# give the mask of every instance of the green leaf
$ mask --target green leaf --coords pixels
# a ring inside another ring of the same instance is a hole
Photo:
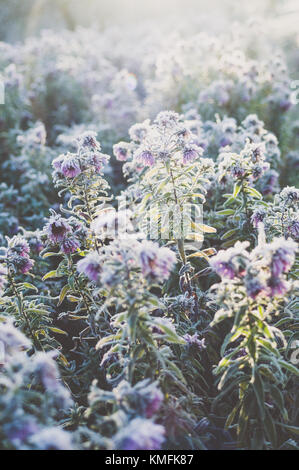
[[[252,196],[259,199],[262,199],[262,194],[254,188],[250,187],[247,187],[246,190],[246,192],[250,194]]]
[[[257,369],[255,369],[254,374],[254,380],[252,385],[254,390],[259,408],[260,410],[262,420],[263,419],[265,418],[265,406],[264,401],[265,403],[264,389],[263,382],[261,378]]]
[[[62,288],[60,293],[59,298],[58,307],[62,303],[69,289],[69,285],[68,284],[66,285]]]
[[[241,189],[241,185],[239,183],[235,183],[234,188],[233,194],[232,197],[235,198],[237,197]]]
[[[284,368],[288,370],[297,376],[299,376],[299,371],[297,367],[281,359],[278,359],[278,362],[282,368]]]
[[[58,334],[62,334],[68,336],[68,333],[58,328],[54,327],[46,327],[50,330]]]
[[[49,278],[58,277],[62,277],[58,275],[56,270],[55,270],[48,272],[42,279],[43,281]]]
[[[26,282],[22,284],[24,285],[23,286],[27,288],[27,289],[31,289],[36,291],[37,293],[38,291],[38,289],[33,284]]]
[[[219,215],[231,215],[235,214],[235,210],[231,209],[223,209],[225,210],[217,211],[216,214]]]

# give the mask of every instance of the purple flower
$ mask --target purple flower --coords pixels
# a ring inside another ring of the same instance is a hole
[[[291,236],[297,240],[299,240],[299,220],[293,220],[289,226],[288,227],[288,231],[290,232]]]
[[[150,121],[148,120],[147,120],[142,123],[138,123],[133,125],[129,130],[129,133],[130,139],[136,142],[141,142],[146,136],[148,132],[150,127],[149,126]]]
[[[287,240],[280,238],[271,243],[270,247],[273,253],[272,257],[271,268],[272,276],[276,278],[280,276],[283,272],[288,272],[295,260],[295,254],[297,246],[293,240]]]
[[[157,279],[161,281],[168,279],[171,271],[176,263],[176,257],[174,253],[168,248],[164,247],[160,248],[158,244],[152,243],[154,242],[144,240],[141,244],[139,254],[143,276],[152,279]]]
[[[58,243],[63,241],[67,234],[67,233],[71,231],[71,228],[66,219],[63,218],[58,214],[53,213],[48,222],[45,228],[45,232],[47,233],[49,239],[54,243]]]
[[[153,423],[150,419],[135,418],[115,436],[116,449],[127,450],[159,450],[165,439],[165,428],[161,425]]]
[[[223,250],[222,250],[214,257],[210,259],[210,264],[217,274],[221,277],[232,279],[234,278],[236,274],[235,272],[234,265],[230,262],[225,261],[221,259],[220,255]]]
[[[31,344],[30,340],[18,329],[13,325],[13,319],[7,318],[5,321],[0,323],[0,340],[5,346],[6,351],[13,354],[23,348],[30,348]]]
[[[245,174],[245,169],[240,166],[239,164],[235,164],[231,169],[231,174],[233,178],[237,179],[241,179]]]
[[[9,253],[17,254],[18,255],[24,257],[28,257],[30,250],[29,246],[26,240],[25,239],[18,235],[12,238],[9,243]]]
[[[145,414],[147,418],[151,418],[159,409],[163,401],[164,397],[162,393],[159,389],[156,388],[150,396],[149,399],[148,403],[146,407]]]
[[[183,337],[188,344],[188,345],[192,346],[193,345],[197,347],[201,350],[206,348],[205,342],[205,338],[201,339],[202,340],[198,339],[198,333],[193,334],[195,335],[185,334]]]
[[[59,172],[61,172],[61,167],[63,162],[64,162],[66,155],[62,154],[61,154],[52,161],[52,164],[53,168]]]
[[[267,287],[256,277],[248,277],[245,281],[246,290],[248,296],[254,299],[259,295],[262,293],[267,293]]]
[[[183,150],[183,164],[187,164],[195,160],[200,156],[202,155],[203,151],[198,147],[194,145],[190,145]]]
[[[144,165],[149,166],[153,166],[155,163],[155,158],[153,154],[149,151],[144,149],[140,149],[135,153],[137,161],[139,161],[143,163]]]
[[[79,241],[74,237],[66,237],[61,243],[60,248],[63,253],[68,254],[74,253],[80,246]]]
[[[17,423],[15,422],[7,428],[6,432],[8,439],[17,447],[24,443],[30,436],[39,432],[39,427],[35,419],[30,418],[30,419],[26,417],[23,421]]]
[[[281,278],[275,277],[271,277],[267,284],[269,289],[269,293],[271,297],[280,296],[282,296],[288,291],[289,287],[288,283],[283,279]]]
[[[19,272],[23,274],[25,274],[33,267],[34,263],[34,261],[28,257],[25,257],[17,255],[13,255],[10,259],[10,261],[13,265],[17,272]]]
[[[101,260],[97,252],[90,252],[84,259],[80,260],[77,264],[77,269],[80,273],[84,273],[90,280],[95,282],[98,281],[99,275],[101,271]]]
[[[257,228],[259,223],[263,221],[266,215],[266,211],[263,209],[258,209],[252,214],[251,219],[251,223],[255,226],[253,227]]]
[[[65,157],[61,165],[60,172],[67,178],[74,178],[76,177],[82,172],[80,167],[80,163],[76,155],[77,154],[68,153]]]
[[[218,275],[224,278],[233,279],[237,276],[243,276],[245,273],[246,265],[246,261],[249,256],[249,254],[246,250],[249,244],[248,242],[236,242],[235,246],[230,248],[226,250],[221,250],[214,256],[210,259],[210,263],[211,267],[215,270]]]
[[[130,147],[128,143],[124,142],[119,142],[119,143],[114,145],[113,148],[113,152],[117,160],[122,161],[126,161],[130,153]]]
[[[86,150],[99,151],[101,150],[101,146],[97,139],[96,140],[97,133],[93,131],[86,131],[78,137],[77,141],[78,141],[79,148]]]
[[[220,139],[220,145],[221,147],[225,147],[231,145],[232,143],[232,142],[231,138],[230,138],[226,136],[225,136]]]

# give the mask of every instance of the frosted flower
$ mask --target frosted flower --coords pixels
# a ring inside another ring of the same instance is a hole
[[[289,289],[289,285],[288,282],[281,278],[273,277],[271,277],[268,282],[267,284],[269,289],[269,293],[271,297],[279,296],[283,296]]]
[[[135,124],[129,129],[129,133],[130,139],[136,142],[141,142],[146,136],[147,135],[150,128],[150,120],[146,120],[142,123],[139,123]]]
[[[297,245],[293,240],[285,240],[284,238],[280,238],[273,241],[269,246],[269,248],[272,252],[272,256],[271,269],[273,277],[279,277],[283,272],[288,272],[295,260],[295,256]]]
[[[73,447],[71,438],[71,434],[57,427],[49,427],[38,431],[38,433],[31,436],[29,442],[36,448],[42,450],[73,450]]]
[[[137,161],[141,162],[146,166],[153,166],[155,163],[155,158],[152,152],[143,148],[139,148],[135,153],[135,156],[137,160]]]
[[[30,249],[28,243],[25,239],[18,235],[12,238],[9,242],[8,247],[9,253],[16,254],[23,257],[27,257],[30,251]]]
[[[122,161],[126,161],[130,155],[130,145],[126,142],[120,142],[114,145],[113,146],[113,152],[117,160]]]
[[[248,276],[245,280],[245,285],[247,293],[248,296],[254,299],[259,295],[263,293],[267,294],[267,288],[261,281],[258,277],[254,277]]]
[[[90,150],[95,151],[99,151],[101,150],[101,146],[96,137],[97,137],[97,133],[94,131],[86,131],[77,138],[79,149]]]
[[[84,259],[80,260],[77,264],[77,269],[80,273],[84,273],[90,280],[95,282],[98,281],[99,275],[101,271],[101,266],[102,262],[97,252],[90,252]]]
[[[210,265],[216,272],[219,276],[230,279],[233,279],[237,276],[241,276],[245,274],[246,264],[246,260],[249,256],[249,253],[245,250],[249,246],[249,242],[236,242],[235,246],[226,250],[221,250],[214,256],[210,260]]]
[[[115,437],[116,449],[127,450],[159,450],[165,439],[165,428],[161,425],[153,423],[150,419],[135,418],[123,429],[117,433]]]
[[[194,145],[189,145],[185,147],[183,151],[183,164],[187,164],[190,163],[198,158],[203,154],[203,150],[200,148]]]
[[[71,153],[67,153],[62,163],[61,164],[60,170],[63,175],[67,178],[74,178],[78,176],[81,172],[80,163],[78,159],[76,154]]]
[[[185,334],[183,337],[188,344],[188,345],[193,346],[193,345],[197,347],[201,350],[206,348],[205,342],[205,338],[204,338],[200,340],[198,337],[198,333],[193,334],[195,335]]]
[[[65,155],[63,154],[61,154],[52,161],[52,165],[54,169],[60,172],[61,172],[61,168],[62,164],[63,163],[65,159]]]
[[[290,187],[288,186],[284,188],[279,195],[282,200],[287,204],[291,204],[296,201],[299,201],[299,189],[298,189],[295,187]]]
[[[164,247],[160,248],[159,245],[154,243],[150,241],[144,240],[141,244],[139,251],[139,254],[143,276],[152,279],[157,279],[161,281],[168,279],[171,271],[176,263],[176,257],[174,253],[168,248]]]
[[[292,237],[296,240],[299,240],[299,218],[298,220],[296,219],[297,220],[292,220],[290,224],[289,224],[287,228]]]
[[[54,401],[58,404],[60,408],[67,409],[72,405],[72,401],[69,390],[65,387],[63,385],[60,380],[60,376],[58,368],[54,358],[57,353],[52,351],[47,353],[41,352],[36,353],[32,358],[32,362],[31,366],[34,373],[38,379],[43,385],[46,391],[52,394]]]
[[[66,237],[61,243],[60,248],[63,253],[68,254],[74,253],[79,247],[80,249],[80,244],[78,240],[74,237],[70,236],[72,237]]]
[[[13,256],[9,258],[9,262],[13,265],[14,269],[18,272],[25,274],[30,271],[34,264],[34,261],[28,257],[25,257],[17,255],[13,255]]]
[[[165,128],[169,128],[173,127],[177,125],[179,121],[179,114],[175,112],[171,111],[161,111],[157,116],[154,122],[157,126],[160,126]]]
[[[11,443],[16,447],[20,446],[30,438],[30,436],[39,432],[39,427],[35,419],[30,418],[26,417],[19,422],[14,422],[9,425],[6,425],[4,428],[6,434]]]
[[[46,224],[45,231],[49,238],[51,242],[56,243],[62,242],[66,236],[71,230],[71,228],[68,222],[65,218],[63,218],[58,214],[53,213],[49,219],[48,223]]]
[[[5,350],[11,354],[20,350],[24,348],[28,349],[31,347],[31,343],[29,339],[19,330],[14,326],[12,319],[8,318],[9,319],[5,319],[5,322],[0,322],[0,340],[5,346]]]
[[[253,224],[255,228],[257,228],[259,223],[263,221],[267,214],[265,210],[263,209],[259,209],[255,210],[251,217],[251,223]]]

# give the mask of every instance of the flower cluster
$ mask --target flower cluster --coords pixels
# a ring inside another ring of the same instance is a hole
[[[34,261],[29,257],[30,251],[29,246],[27,242],[23,237],[16,235],[8,241],[8,247],[6,251],[6,262],[8,267],[12,269],[16,273],[25,274],[30,271],[34,264]]]

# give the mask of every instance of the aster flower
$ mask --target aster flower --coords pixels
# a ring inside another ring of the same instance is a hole
[[[76,177],[82,172],[80,167],[80,163],[76,154],[71,153],[67,153],[62,163],[61,164],[60,170],[64,177],[69,178],[74,178]]]
[[[61,167],[64,161],[66,156],[65,154],[61,154],[52,161],[52,166],[56,171],[61,172]]]
[[[30,271],[34,264],[34,260],[30,259],[29,257],[25,257],[17,255],[12,255],[14,256],[9,257],[9,263],[13,266],[16,271],[20,273],[25,274]]]
[[[7,353],[12,354],[19,352],[22,348],[28,349],[31,347],[31,343],[29,339],[18,329],[14,325],[14,320],[6,317],[5,322],[0,322],[0,341],[5,345],[5,349]]]
[[[114,145],[113,146],[113,152],[117,160],[122,161],[126,161],[128,158],[130,154],[130,145],[126,142],[120,142]]]
[[[58,214],[52,213],[52,214],[44,230],[51,242],[56,243],[62,242],[66,236],[71,230],[71,228],[67,220],[63,218]]]
[[[295,256],[297,245],[293,240],[286,240],[283,238],[275,239],[269,246],[270,251],[271,249],[272,255],[271,269],[273,277],[279,277],[283,272],[288,272],[295,260]]]
[[[118,432],[115,438],[115,448],[123,450],[159,450],[164,441],[165,430],[163,426],[153,423],[150,419],[135,418],[122,430]]]
[[[292,237],[296,240],[299,240],[299,219],[296,219],[291,221],[287,228]]]
[[[255,210],[251,217],[251,223],[255,226],[253,227],[257,228],[259,223],[263,221],[266,216],[267,215],[265,210],[263,209],[258,209],[256,210]]]
[[[18,235],[16,236],[15,236],[9,241],[8,248],[9,253],[14,254],[16,254],[23,257],[27,257],[30,251],[30,249],[28,243],[25,239]]]
[[[66,254],[70,254],[75,252],[80,246],[80,244],[78,240],[74,237],[72,236],[68,236],[61,242],[60,247],[61,251]]]
[[[90,252],[84,259],[80,260],[77,264],[77,269],[80,273],[84,273],[91,281],[97,282],[101,271],[101,266],[102,262],[97,252]]]
[[[171,111],[161,111],[157,116],[154,122],[157,126],[160,126],[166,128],[171,128],[177,125],[179,121],[179,114],[175,112]]]
[[[258,295],[263,294],[261,293],[267,294],[267,286],[257,277],[251,276],[247,276],[245,279],[245,285],[247,293],[247,295],[253,299],[255,299]]]
[[[189,163],[190,163],[198,158],[203,154],[203,150],[200,148],[194,145],[189,144],[191,145],[186,146],[183,151],[183,164],[185,165]]]
[[[268,282],[267,284],[269,289],[269,293],[271,297],[279,296],[283,296],[289,289],[289,283],[283,279],[275,277],[271,277]]]
[[[129,130],[129,133],[130,139],[136,142],[141,142],[146,136],[149,130],[150,126],[149,127],[150,121],[149,119],[141,123],[134,124]]]
[[[238,276],[244,276],[246,267],[246,262],[249,257],[249,253],[245,250],[249,246],[249,242],[236,242],[235,246],[226,250],[221,250],[214,256],[210,260],[210,265],[216,272],[219,276],[230,279],[233,279]]]
[[[153,166],[155,163],[155,158],[152,152],[143,148],[139,148],[135,153],[136,160],[143,163],[144,165],[149,166]]]
[[[174,253],[169,249],[165,247],[160,248],[158,244],[152,243],[154,242],[144,240],[141,244],[139,251],[139,255],[142,271],[143,276],[152,279],[157,279],[161,281],[166,280],[169,276],[171,271],[176,263],[176,257]]]
[[[78,145],[79,149],[87,151],[97,151],[99,152],[101,150],[101,146],[96,137],[97,137],[97,133],[94,131],[86,131],[77,138]]]
[[[299,201],[299,188],[298,190],[295,186],[291,187],[288,186],[284,188],[279,195],[280,199],[286,204],[291,205],[295,202]]]

